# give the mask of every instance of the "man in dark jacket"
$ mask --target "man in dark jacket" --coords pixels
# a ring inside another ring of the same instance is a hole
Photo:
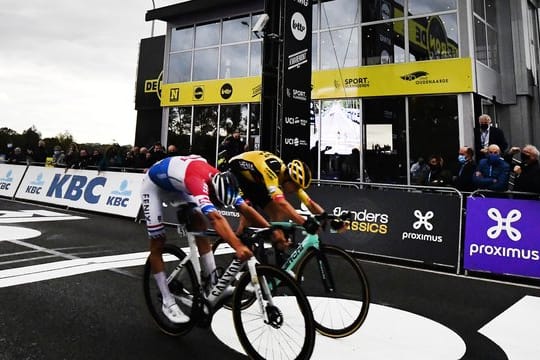
[[[461,147],[460,146],[458,158],[459,166],[457,173],[454,177],[454,185],[458,190],[466,192],[470,192],[475,191],[476,187],[473,182],[473,176],[476,169],[476,164],[473,158],[474,152],[472,148],[465,146]]]
[[[500,148],[494,144],[488,147],[488,156],[480,160],[476,171],[473,178],[473,181],[476,186],[481,189],[485,189],[495,191],[506,191],[508,187],[510,169],[510,165],[502,158]]]
[[[539,151],[534,145],[526,145],[521,151],[521,164],[515,166],[513,170],[516,175],[513,191],[526,192],[540,193],[540,165],[538,160],[540,155]]]
[[[492,121],[490,116],[486,114],[479,115],[478,126],[474,129],[475,145],[475,150],[476,156],[478,161],[483,158],[488,156],[488,146],[494,144],[498,146],[501,153],[505,152],[508,146],[506,139],[502,130],[493,126],[492,125]]]

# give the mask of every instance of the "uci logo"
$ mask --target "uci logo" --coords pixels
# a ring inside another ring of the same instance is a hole
[[[519,241],[522,235],[519,230],[511,226],[511,224],[520,220],[522,215],[520,211],[516,209],[509,211],[506,217],[507,218],[503,218],[499,210],[495,208],[490,208],[488,211],[487,216],[498,223],[487,230],[487,236],[492,239],[495,239],[499,237],[503,230],[505,230],[508,237],[513,241]]]
[[[292,33],[296,40],[301,41],[306,37],[307,31],[307,26],[306,21],[302,14],[298,12],[296,12],[292,15],[291,20],[291,29]]]

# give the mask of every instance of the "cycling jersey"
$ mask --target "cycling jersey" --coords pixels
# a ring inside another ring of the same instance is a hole
[[[280,186],[286,178],[287,168],[286,164],[277,156],[269,152],[263,151],[248,151],[234,157],[229,160],[230,169],[235,175],[239,181],[244,198],[249,200],[255,204],[262,207],[266,206],[271,200],[280,200],[284,198],[283,192]],[[311,201],[308,194],[303,189],[299,189],[296,193],[302,203],[308,205]]]
[[[141,191],[143,209],[145,216],[149,237],[156,237],[164,235],[165,229],[162,220],[163,216],[162,203],[181,202],[195,203],[197,209],[206,215],[217,210],[215,206],[210,199],[209,187],[211,178],[219,171],[207,163],[205,159],[197,155],[184,156],[168,157],[158,162],[151,167],[143,179]],[[245,201],[239,196],[235,201],[234,206],[239,206]]]

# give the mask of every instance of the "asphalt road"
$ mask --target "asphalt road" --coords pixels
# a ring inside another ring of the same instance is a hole
[[[0,199],[0,359],[167,359],[173,357],[183,359],[245,359],[233,344],[234,326],[225,309],[217,313],[211,329],[197,329],[182,337],[170,337],[159,331],[148,314],[144,302],[141,277],[147,246],[144,224],[139,224],[130,219]],[[340,358],[347,359],[503,359],[520,360],[540,358],[540,346],[537,340],[540,329],[540,287],[457,275],[361,260],[370,282],[372,297],[372,305],[365,324],[349,338],[333,340],[318,336],[313,359]],[[169,228],[170,238],[174,238],[174,229]]]

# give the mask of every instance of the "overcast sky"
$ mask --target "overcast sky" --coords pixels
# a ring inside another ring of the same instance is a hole
[[[81,143],[91,142],[108,143],[115,141],[123,145],[132,144],[135,136],[136,113],[134,109],[135,85],[139,43],[141,38],[151,37],[151,23],[145,21],[146,10],[152,9],[152,0],[1,0],[0,13],[0,127],[8,127],[20,133],[34,125],[43,137],[53,137],[67,130],[73,135],[75,141]],[[165,31],[165,23],[156,21],[154,35],[162,35]],[[156,8],[171,2],[155,0]]]

